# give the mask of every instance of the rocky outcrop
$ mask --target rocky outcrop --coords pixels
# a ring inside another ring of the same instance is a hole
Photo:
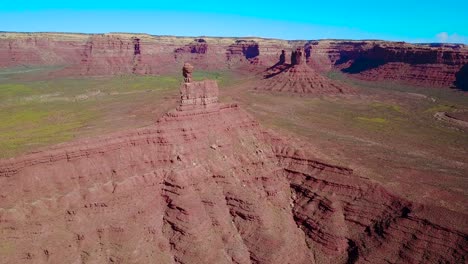
[[[356,174],[350,169],[321,162],[289,141],[264,129],[249,115],[237,106],[219,103],[216,83],[212,81],[182,83],[179,107],[159,118],[155,125],[135,130],[67,144],[15,158],[0,161],[0,219],[2,263],[148,263],[422,263],[465,263],[468,255],[466,216],[435,208],[425,208],[392,194],[380,186]]]
[[[210,48],[208,44],[205,39],[198,38],[187,44],[182,47],[179,47],[174,50],[174,58],[176,62],[183,61],[188,61],[195,62],[198,67],[208,69],[213,66],[222,67],[223,62],[219,62],[215,55],[219,51],[213,47]]]
[[[191,83],[192,81],[192,75],[194,67],[191,64],[186,62],[183,67],[182,72],[184,78],[184,82],[187,83]]]
[[[285,50],[282,50],[281,52],[281,56],[280,54],[278,65],[280,65],[285,64],[286,60],[286,57]]]
[[[216,81],[210,80],[206,80],[201,82],[196,82],[184,83],[181,87],[180,91],[181,95],[181,101],[178,110],[189,109],[195,109],[213,107],[218,107],[218,87]]]
[[[176,55],[182,53],[202,54],[206,54],[208,50],[208,46],[207,42],[203,39],[201,38],[197,38],[199,39],[195,39],[193,43],[188,44],[183,47],[175,49],[175,51],[174,51]]]
[[[434,117],[438,120],[445,122],[451,125],[452,128],[460,129],[468,131],[468,111],[464,110],[466,111],[460,110],[462,111],[446,112],[435,112]]]
[[[294,93],[299,94],[326,95],[349,94],[355,91],[353,88],[340,82],[329,79],[313,69],[306,64],[306,55],[303,48],[298,48],[291,52],[291,64],[281,63],[282,59],[281,55],[278,63],[267,69],[264,74],[263,79],[254,84],[253,88],[257,90]]]
[[[82,59],[79,65],[68,70],[72,71],[74,70],[81,71],[80,73],[84,75],[100,75],[133,73],[137,73],[141,72],[141,68],[144,63],[144,57],[145,48],[140,38],[137,37],[127,38],[116,37],[108,35],[95,35],[88,40],[84,48],[82,55]]]
[[[249,63],[254,64],[258,63],[258,57],[260,54],[259,45],[256,41],[236,40],[235,43],[229,46],[226,52],[227,61],[233,64],[247,60]]]
[[[285,170],[286,176],[290,181],[294,203],[293,213],[296,221],[306,235],[308,246],[314,250],[317,263],[464,263],[468,255],[466,228],[463,232],[443,226],[449,223],[466,227],[462,222],[466,220],[466,216],[461,215],[438,208],[424,208],[392,194],[380,186],[357,176],[349,169],[322,163],[310,159],[294,149],[277,147],[275,151],[281,165]],[[444,215],[443,219],[438,217]]]
[[[292,51],[291,56],[291,64],[292,66],[296,65],[300,65],[305,64],[306,61],[305,57],[305,53],[304,48],[300,47],[301,48],[298,48],[294,51]],[[280,56],[280,60],[281,62],[281,58]]]

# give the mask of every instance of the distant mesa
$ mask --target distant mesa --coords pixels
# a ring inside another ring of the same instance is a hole
[[[251,40],[236,40],[234,44],[230,45],[227,49],[226,53],[226,57],[228,62],[238,61],[242,61],[246,60],[252,64],[258,63],[258,58],[260,54],[260,51],[258,42]]]
[[[355,78],[367,81],[385,81],[389,80],[424,87],[433,87],[446,88],[454,86],[461,90],[464,90],[458,79],[460,75],[456,76],[460,71],[464,65],[468,63],[468,51],[467,46],[463,45],[431,44],[411,44],[399,42],[366,41],[358,42],[347,41],[349,42],[340,42],[330,43],[329,49],[335,50],[329,57],[332,64],[331,68],[337,69]]]
[[[195,38],[191,43],[181,47],[175,49],[174,52],[177,55],[186,53],[195,54],[206,54],[208,51],[208,45],[204,39],[200,38]]]

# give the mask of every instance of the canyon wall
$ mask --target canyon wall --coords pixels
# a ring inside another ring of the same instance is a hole
[[[121,74],[152,74],[172,72],[178,72],[181,66],[185,61],[189,61],[200,69],[213,70],[217,69],[240,68],[247,65],[268,66],[276,61],[280,47],[288,45],[286,41],[256,39],[210,38],[199,38],[155,36],[140,34],[105,34],[87,35],[83,34],[21,33],[0,33],[0,68],[23,66],[46,66],[58,65],[65,66],[57,75],[87,75],[91,76]]]
[[[468,89],[461,78],[465,78],[463,68],[468,62],[468,49],[465,45],[447,44],[411,44],[399,42],[322,40],[318,41],[291,41],[256,38],[232,38],[155,36],[143,34],[94,34],[24,33],[0,33],[0,68],[23,66],[60,65],[64,68],[54,74],[59,76],[70,75],[154,74],[176,72],[185,61],[189,61],[199,69],[212,70],[227,69],[258,73],[275,64],[283,49],[289,52],[299,47],[304,47],[308,65],[322,73],[337,70],[356,78],[372,81],[385,81],[390,80],[415,85],[437,87],[457,87],[464,90]]]
[[[441,87],[461,86],[457,84],[457,75],[468,62],[468,48],[460,44],[411,44],[400,42],[368,41],[315,41],[306,44],[309,56],[312,58],[318,58],[312,64],[320,68],[324,71],[335,69],[364,80],[376,81],[391,80],[400,81],[415,85]]]

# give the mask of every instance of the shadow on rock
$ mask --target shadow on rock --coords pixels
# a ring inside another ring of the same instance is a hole
[[[464,91],[468,91],[468,64],[465,64],[455,75],[456,80],[454,82],[455,87],[460,90]]]

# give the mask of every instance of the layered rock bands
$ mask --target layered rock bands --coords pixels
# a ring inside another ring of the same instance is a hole
[[[312,41],[290,41],[255,38],[238,39],[234,38],[191,38],[147,35],[143,34],[92,34],[24,33],[0,33],[0,68],[8,67],[54,65],[64,67],[53,74],[60,76],[68,75],[156,74],[177,71],[180,63],[190,61],[200,68],[211,70],[228,69],[242,70],[246,73],[259,73],[276,62],[282,50],[295,51],[296,47],[303,48],[306,63],[317,72],[340,71],[350,76],[369,81],[396,81],[413,85],[437,87],[454,87],[468,91],[466,84],[466,66],[468,62],[468,48],[462,44],[411,44],[399,42],[371,41],[336,41],[332,40]]]
[[[64,145],[0,162],[0,241],[1,263],[283,263],[465,263],[468,255],[466,216],[436,208],[425,208],[392,194],[380,186],[354,173],[351,169],[331,165],[314,159],[312,155],[270,131],[263,129],[252,117],[237,106],[218,103],[216,82],[207,81],[182,84],[180,106],[160,118],[154,126]]]

